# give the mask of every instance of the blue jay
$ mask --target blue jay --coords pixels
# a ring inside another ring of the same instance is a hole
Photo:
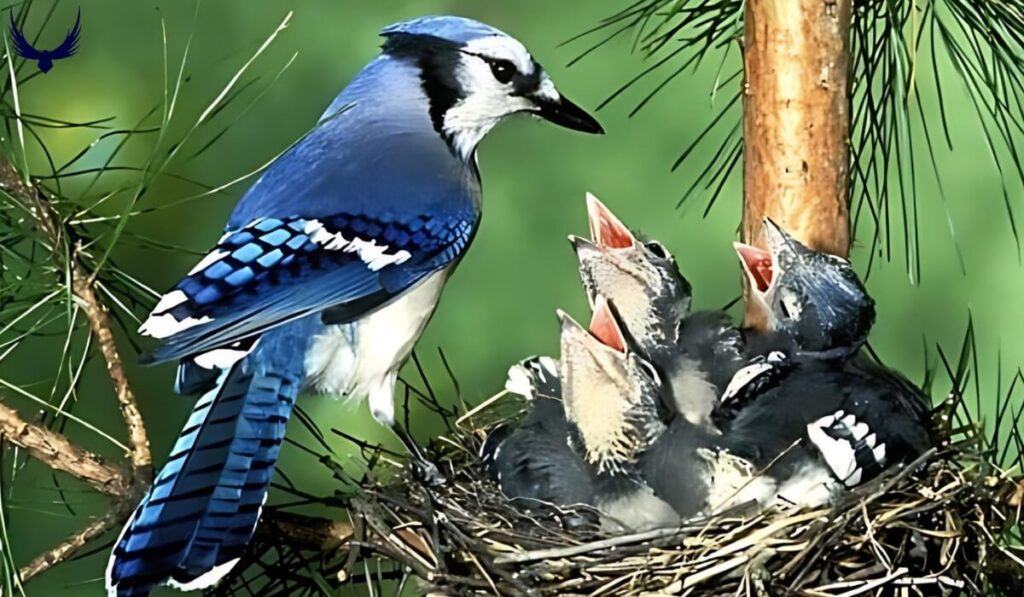
[[[720,437],[716,431],[677,414],[664,419],[659,406],[668,388],[656,367],[639,354],[613,305],[598,294],[589,331],[562,313],[561,360],[565,417],[570,430],[570,447],[594,468],[588,485],[593,505],[629,530],[671,526],[701,513],[714,511],[743,500],[765,483],[753,477],[753,465],[720,448]],[[562,451],[532,454],[533,463],[565,459]]]
[[[593,505],[627,529],[640,529],[669,525],[679,521],[679,514],[664,500],[656,496],[653,490],[642,478],[642,461],[649,448],[665,433],[667,426],[658,413],[662,383],[654,367],[633,350],[609,304],[601,297],[597,297],[589,328],[584,328],[565,313],[558,312],[562,323],[560,358],[564,413],[570,431],[569,440],[570,449],[579,454],[592,468]],[[537,454],[534,459],[550,459],[558,454]],[[688,461],[679,449],[680,462]]]
[[[480,457],[486,471],[507,497],[519,500],[525,508],[531,508],[538,502],[563,506],[578,504],[594,505],[595,470],[568,442],[570,428],[566,420],[561,399],[539,396],[529,405],[529,411],[515,424],[505,423],[491,430],[481,448]]]
[[[294,401],[302,388],[328,394],[367,398],[374,417],[385,425],[394,423],[393,393],[398,373],[432,314],[445,283],[471,243],[481,216],[481,186],[474,153],[480,140],[507,115],[526,112],[579,132],[602,133],[599,123],[559,93],[546,73],[519,41],[485,24],[458,17],[423,17],[384,28],[382,54],[366,66],[334,100],[311,134],[275,161],[237,204],[217,245],[158,304],[139,332],[162,341],[149,362],[179,361],[177,391],[202,394],[162,470],[116,542],[105,579],[111,596],[147,595],[160,582],[187,590],[210,586],[223,577],[240,558],[258,520]]]
[[[865,482],[887,466],[922,453],[929,445],[926,396],[902,376],[869,362],[858,354],[875,320],[874,303],[847,260],[807,248],[768,219],[763,223],[768,252],[740,243],[735,244],[751,289],[749,298],[768,312],[768,332],[747,334],[748,348],[758,358],[738,373],[724,395],[719,421],[729,450],[760,466],[769,466],[768,475],[779,480],[778,492],[787,500],[810,504],[825,503],[836,489]]]
[[[681,273],[674,258],[662,244],[652,239],[640,240],[603,204],[594,195],[587,195],[587,202],[591,241],[571,235],[570,240],[575,250],[584,287],[592,305],[597,295],[603,295],[613,303],[627,333],[643,356],[657,367],[665,380],[666,414],[680,413],[692,423],[710,427],[712,414],[722,393],[733,376],[746,362],[743,350],[743,338],[726,313],[719,311],[691,311],[692,286]]]

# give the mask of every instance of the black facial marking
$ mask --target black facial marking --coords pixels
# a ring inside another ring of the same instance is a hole
[[[539,89],[541,82],[541,74],[544,72],[542,66],[535,61],[532,62],[533,69],[531,74],[527,75],[517,72],[512,81],[513,89],[512,95],[519,96],[527,96],[533,94]]]
[[[461,45],[447,40],[428,35],[406,34],[394,34],[387,37],[382,47],[383,53],[398,58],[413,60],[420,69],[423,90],[429,100],[429,113],[434,129],[444,137],[444,114],[465,96],[461,87],[455,76]]]

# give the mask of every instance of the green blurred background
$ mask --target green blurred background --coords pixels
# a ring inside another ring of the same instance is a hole
[[[194,3],[185,1],[91,0],[82,3],[83,32],[80,53],[22,88],[22,111],[76,122],[114,116],[113,126],[134,127],[164,96],[163,23],[172,78],[191,34],[186,76],[165,141],[179,139],[290,9],[295,11],[290,26],[250,68],[242,81],[260,77],[241,99],[194,134],[167,171],[216,187],[259,167],[308,130],[333,97],[378,49],[377,31],[386,24],[417,15],[447,12],[482,19],[516,36],[528,46],[568,97],[590,109],[645,66],[625,35],[568,69],[565,64],[589,46],[589,41],[558,45],[627,2],[419,0],[372,2],[237,0],[206,1],[193,25]],[[501,126],[482,143],[479,155],[485,190],[484,224],[469,254],[447,288],[438,313],[417,346],[432,384],[450,403],[455,397],[436,351],[443,346],[467,402],[476,403],[500,390],[508,364],[529,354],[557,352],[556,307],[584,317],[585,304],[565,235],[586,231],[584,191],[595,192],[628,223],[667,244],[693,283],[698,307],[718,308],[739,295],[739,273],[731,244],[739,222],[741,181],[734,175],[708,217],[702,216],[707,198],[699,196],[678,210],[675,203],[718,146],[706,143],[674,174],[669,165],[706,125],[730,94],[711,95],[718,59],[708,68],[681,76],[635,117],[626,117],[643,93],[631,92],[597,113],[609,134],[591,138],[521,117]],[[937,151],[947,203],[939,202],[935,181],[926,169],[919,178],[922,275],[919,283],[908,278],[900,251],[877,262],[868,284],[880,307],[872,344],[888,362],[921,381],[925,361],[922,346],[940,343],[955,354],[971,310],[977,326],[986,385],[995,386],[996,356],[1000,348],[1004,374],[1024,362],[1024,319],[1018,309],[1024,278],[1002,201],[1001,181],[966,96],[958,84],[946,87],[954,149]],[[102,500],[65,479],[61,497],[48,470],[30,463],[3,489],[10,516],[8,532],[18,561],[23,563],[105,508]],[[248,181],[222,193],[134,218],[128,227],[135,233],[200,252],[211,245]],[[130,367],[158,464],[164,457],[193,404],[172,394],[173,366],[142,369]],[[42,396],[48,395],[59,360],[62,339],[57,335],[26,345],[0,362],[0,376]],[[171,286],[198,259],[195,255],[124,243],[114,253],[117,263],[159,291]],[[107,549],[47,573],[25,586],[29,595],[100,594]],[[76,413],[119,439],[125,436],[103,368],[92,365],[81,380]],[[365,408],[313,397],[302,403],[322,428],[341,427],[370,440],[393,441],[370,420]],[[331,477],[308,456],[287,448],[282,467],[294,483],[313,494],[332,491]],[[49,128],[42,138],[57,163],[68,161],[103,131]],[[203,189],[165,176],[152,185],[139,207],[155,208]],[[74,18],[75,4],[61,2],[39,45],[55,45]],[[114,163],[141,165],[151,153],[155,134],[132,140]],[[75,439],[116,459],[117,450],[94,434],[70,423],[66,430]],[[111,154],[118,140],[98,143],[77,167],[99,167]],[[948,210],[967,264],[967,276],[960,273],[944,209]],[[36,1],[25,30],[35,33],[51,4]],[[33,172],[48,170],[42,153],[29,151]],[[1007,180],[1012,206],[1020,210],[1020,186]],[[930,89],[930,68],[919,68],[921,89]],[[120,195],[102,210],[115,214],[124,204]],[[195,158],[190,157],[223,131],[216,144]],[[296,52],[293,64],[271,85],[271,80]],[[863,245],[853,256],[859,265],[867,262]],[[264,94],[244,115],[241,108],[260,93]],[[70,195],[88,179],[67,182]],[[338,450],[347,449],[343,439],[331,437]],[[29,403],[10,401],[31,414]],[[135,354],[125,337],[123,350]],[[301,440],[306,431],[291,426]]]

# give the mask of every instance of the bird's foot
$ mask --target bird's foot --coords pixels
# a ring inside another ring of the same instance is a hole
[[[407,430],[396,422],[391,428],[404,446],[410,455],[409,468],[414,480],[430,487],[436,487],[444,484],[446,480],[438,467],[426,457],[419,445]]]
[[[414,479],[418,482],[429,487],[438,487],[444,485],[447,480],[436,465],[428,460],[414,456],[410,462],[410,471]]]

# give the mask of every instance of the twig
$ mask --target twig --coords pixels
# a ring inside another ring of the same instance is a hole
[[[678,536],[704,528],[703,525],[688,525],[679,527],[655,529],[650,531],[618,536],[573,546],[529,551],[521,553],[497,556],[494,560],[494,564],[518,564],[547,559],[554,559],[575,556],[624,545]]]
[[[118,468],[104,463],[102,458],[70,442],[65,436],[47,428],[27,422],[14,410],[0,403],[0,434],[9,441],[27,451],[28,455],[47,465],[52,469],[64,472],[85,482],[98,491],[113,498],[113,506],[106,516],[94,521],[81,530],[69,536],[52,548],[39,555],[19,571],[22,579],[26,580],[65,560],[76,553],[89,542],[127,519],[135,500],[126,472]]]
[[[64,472],[85,482],[98,491],[109,496],[120,498],[128,492],[128,485],[125,473],[117,467],[104,463],[102,458],[71,443],[65,436],[44,427],[32,424],[26,421],[14,410],[0,403],[0,434],[9,441],[27,451],[29,455],[55,470]]]
[[[91,328],[106,362],[107,370],[113,384],[120,409],[127,427],[131,447],[130,458],[133,470],[133,485],[147,487],[152,480],[152,456],[144,423],[133,392],[129,384],[111,329],[109,317],[106,307],[100,302],[94,291],[94,276],[86,275],[84,266],[76,263],[73,272],[72,288],[75,295],[82,302]]]
[[[113,383],[121,412],[127,426],[131,448],[130,459],[132,466],[134,495],[138,496],[138,489],[148,486],[152,479],[152,457],[144,424],[125,373],[123,363],[115,343],[107,310],[95,293],[95,273],[90,273],[79,257],[79,246],[74,247],[74,251],[67,258],[70,263],[60,263],[66,258],[60,248],[71,236],[60,216],[39,189],[23,177],[6,157],[0,155],[0,189],[24,202],[30,209],[34,218],[48,240],[54,258],[62,269],[65,265],[71,272],[71,289],[77,299],[82,303],[93,333],[99,345],[107,366],[108,373]]]
[[[47,428],[27,422],[14,410],[0,403],[0,436],[26,451],[28,455],[55,470],[66,473],[88,484],[99,492],[114,498],[113,507],[107,515],[94,521],[35,558],[19,571],[24,581],[73,556],[91,540],[124,523],[137,499],[131,495],[129,475],[118,467],[105,463],[102,458],[72,443],[63,435]],[[350,522],[269,510],[261,518],[257,533],[261,537],[276,543],[285,542],[299,549],[326,553],[337,549],[349,541],[354,533]]]
[[[849,591],[840,594],[836,597],[852,597],[869,592],[879,587],[885,586],[898,578],[907,574],[909,570],[905,567],[900,567],[888,575],[871,581],[865,582],[860,586]]]
[[[265,511],[256,530],[256,536],[274,543],[286,543],[296,548],[310,551],[327,552],[333,551],[350,541],[354,534],[353,525],[347,521],[336,521],[326,518],[301,515],[282,511]]]
[[[54,547],[44,552],[20,569],[19,573],[22,581],[26,581],[56,564],[64,561],[86,545],[91,540],[102,535],[122,522],[120,512],[112,511],[106,515],[95,520],[77,533],[71,535]]]

